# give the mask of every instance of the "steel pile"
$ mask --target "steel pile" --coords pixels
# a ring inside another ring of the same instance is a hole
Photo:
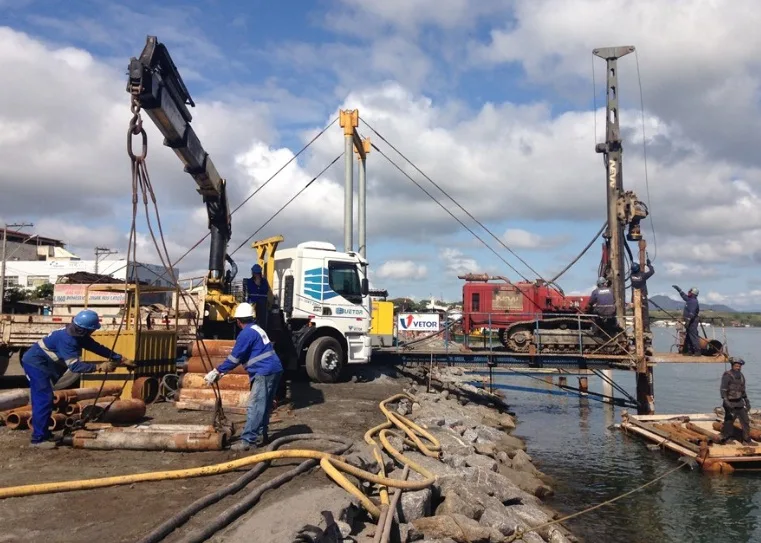
[[[178,393],[175,398],[175,406],[181,410],[211,411],[215,409],[217,397],[216,391],[205,383],[204,376],[212,369],[222,363],[231,352],[235,342],[231,340],[197,340],[191,345],[190,355],[186,363],[185,372],[180,376]],[[244,414],[249,400],[250,388],[249,378],[243,366],[238,366],[217,383],[223,408],[227,413]]]
[[[105,385],[101,391],[100,387],[82,388],[54,391],[53,411],[48,423],[49,430],[56,431],[73,427],[80,418],[99,419],[104,422],[135,423],[145,416],[145,401],[132,399],[124,400],[119,399],[122,387],[118,385]],[[28,391],[22,390],[0,396],[0,406],[14,405],[13,407],[0,412],[0,423],[5,424],[8,428],[16,430],[32,429],[32,411]]]

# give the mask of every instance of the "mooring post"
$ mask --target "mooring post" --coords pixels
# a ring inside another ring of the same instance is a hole
[[[648,303],[641,288],[633,288],[635,347],[637,363],[637,390],[638,414],[654,414],[654,380],[653,369],[647,365],[646,336],[650,338],[649,319],[644,319],[645,313],[644,305]],[[646,264],[646,243],[644,239],[640,239],[638,244],[639,250],[638,258],[641,272],[644,273]]]

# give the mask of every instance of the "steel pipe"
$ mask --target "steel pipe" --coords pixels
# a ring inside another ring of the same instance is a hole
[[[196,340],[189,345],[188,353],[189,357],[198,357],[203,356],[204,358],[213,357],[227,357],[232,351],[235,341],[233,340],[216,340],[207,339],[203,340]]]
[[[11,429],[25,429],[31,426],[31,418],[32,414],[31,410],[16,410],[8,414],[5,420],[6,426]]]
[[[84,400],[99,397],[112,396],[120,394],[122,389],[122,385],[104,385],[101,391],[100,386],[96,387],[54,391],[54,405],[58,407],[62,405],[78,402]]]
[[[185,373],[207,374],[212,368],[216,367],[226,359],[226,356],[216,356],[206,357],[194,356],[189,358],[188,357],[185,367]],[[246,375],[247,373],[245,369],[241,366],[238,366],[229,373],[234,374],[239,374]]]
[[[107,408],[100,405],[88,405],[83,407],[81,414],[82,418],[95,420],[106,423],[132,423],[137,422],[145,417],[146,409],[146,404],[142,400],[130,399],[128,400],[118,400],[114,402]]]
[[[93,399],[87,400],[82,400],[75,403],[71,403],[60,409],[64,414],[70,416],[80,414],[83,408],[89,405],[94,405]],[[118,400],[118,396],[108,396],[99,398],[96,405],[106,406],[113,401]]]
[[[48,429],[51,431],[57,431],[62,430],[65,426],[65,422],[68,417],[64,414],[59,413],[55,413],[51,415],[48,424]]]
[[[65,419],[64,426],[67,428],[73,428],[75,424],[79,421],[81,417],[80,414],[77,414],[73,415],[67,416],[66,421]]]
[[[131,396],[134,399],[138,399],[143,401],[147,404],[153,403],[158,398],[160,385],[159,380],[155,377],[139,377],[133,381]]]
[[[241,390],[248,391],[252,388],[248,375],[224,375],[217,383],[220,390]],[[209,388],[204,379],[204,375],[197,373],[186,373],[180,377],[180,388],[197,388],[204,389]]]
[[[211,387],[203,389],[195,388],[184,388],[180,389],[177,399],[179,401],[198,400],[203,401],[205,400],[215,402],[216,398],[215,392]],[[246,406],[248,402],[250,394],[248,390],[244,391],[232,390],[220,390],[219,392],[223,406],[240,407]]]
[[[13,390],[0,393],[0,411],[11,411],[19,407],[21,407],[30,404],[29,391],[24,389]]]
[[[189,400],[187,401],[179,401],[175,402],[175,406],[178,410],[199,411],[216,411],[216,402],[213,400]],[[243,415],[247,414],[247,407],[223,405],[225,413]]]
[[[74,433],[70,438],[71,444],[74,448],[109,450],[117,449],[132,450],[173,451],[210,451],[223,449],[225,444],[225,435],[214,431],[186,433],[178,432],[173,433],[164,431],[153,432],[149,430],[141,431],[123,431],[119,428],[93,431],[81,430]]]

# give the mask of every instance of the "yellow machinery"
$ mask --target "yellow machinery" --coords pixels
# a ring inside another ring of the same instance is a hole
[[[135,398],[150,402],[154,400],[158,394],[161,379],[164,375],[176,373],[177,325],[177,306],[173,322],[148,329],[146,324],[141,322],[140,305],[140,294],[174,292],[175,288],[144,286],[129,283],[126,289],[127,296],[124,305],[125,314],[123,320],[121,330],[101,330],[94,332],[92,336],[94,340],[133,361],[136,366],[131,370],[121,367],[107,374],[99,370],[93,373],[81,374],[81,387],[99,387],[104,380],[109,384],[124,385],[121,398]],[[92,290],[120,293],[125,292],[125,285],[101,285]],[[101,357],[88,351],[83,351],[82,358],[84,362],[97,363],[105,360]],[[85,308],[89,300],[90,289],[88,287],[85,299]]]
[[[284,239],[282,235],[278,235],[266,239],[253,242],[251,246],[257,253],[257,262],[262,268],[262,276],[265,278],[270,289],[268,295],[268,307],[272,307],[273,297],[272,287],[274,279],[275,267],[275,263],[274,256],[278,246]]]
[[[394,304],[390,301],[379,301],[373,300],[372,305],[372,318],[370,334],[378,336],[393,335],[394,321]]]

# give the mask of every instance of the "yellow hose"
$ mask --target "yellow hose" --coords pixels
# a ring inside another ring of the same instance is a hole
[[[406,434],[405,442],[416,445],[425,455],[439,458],[440,443],[429,433],[404,417],[391,413],[384,404],[403,398],[414,400],[410,395],[398,394],[380,403],[381,411],[387,416],[387,421],[370,429],[365,435],[365,441],[373,447],[373,455],[380,465],[379,474],[374,474],[351,465],[337,457],[321,451],[302,449],[290,449],[266,452],[209,466],[176,470],[142,473],[93,479],[44,483],[0,488],[0,499],[99,488],[144,482],[180,479],[222,474],[262,462],[280,459],[317,459],[327,475],[348,492],[357,498],[370,515],[377,519],[381,510],[351,482],[344,473],[380,486],[381,504],[388,504],[388,487],[406,490],[421,490],[434,483],[435,474],[406,457],[389,442],[388,435],[403,436],[391,430],[394,426]],[[382,457],[377,443],[372,437],[377,434],[384,450],[400,463],[408,466],[424,478],[421,482],[389,478],[385,474]],[[432,446],[424,445],[419,436],[430,442]]]

